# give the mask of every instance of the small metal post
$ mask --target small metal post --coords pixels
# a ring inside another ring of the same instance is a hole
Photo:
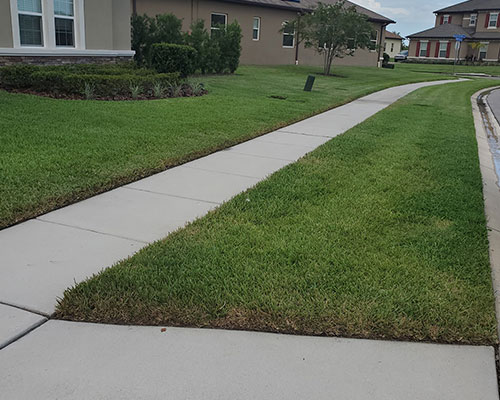
[[[306,82],[304,89],[304,91],[311,92],[315,81],[315,76],[311,75],[309,75]]]

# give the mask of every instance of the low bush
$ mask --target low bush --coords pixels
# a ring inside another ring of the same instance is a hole
[[[157,73],[153,70],[137,69],[124,66],[77,65],[52,67],[38,66],[19,66],[0,67],[0,86],[7,89],[27,89],[39,93],[61,96],[108,99],[136,98],[140,93],[142,98],[154,98],[158,91],[154,89],[160,87],[168,88],[173,85],[181,84],[180,73]]]
[[[210,33],[206,28],[203,20],[198,20],[192,23],[189,32],[181,34],[182,21],[171,14],[164,14],[152,18],[145,15],[133,15],[132,20],[132,49],[136,51],[135,60],[138,65],[157,68],[159,72],[180,72],[183,77],[198,71],[203,74],[212,73],[233,73],[238,67],[241,54],[241,47],[242,31],[240,26],[236,21],[226,26],[222,25]],[[194,49],[196,53],[191,53],[190,60],[187,64],[184,55],[179,54],[179,48],[172,47],[168,49],[160,48],[165,43],[177,45],[185,45]],[[170,52],[168,55],[163,51]]]
[[[195,62],[197,55],[197,51],[192,47],[183,45],[164,43],[157,43],[152,46],[151,61],[151,65],[158,73],[172,73],[176,72],[180,73],[182,77],[187,77],[195,72]]]

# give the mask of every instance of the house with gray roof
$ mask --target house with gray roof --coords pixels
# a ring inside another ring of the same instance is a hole
[[[132,0],[132,8],[134,13],[152,16],[165,13],[172,13],[183,20],[183,30],[188,31],[192,23],[199,19],[204,20],[207,30],[215,29],[220,24],[226,24],[236,21],[241,25],[243,34],[241,63],[258,65],[289,64],[323,65],[323,57],[316,54],[314,50],[297,43],[297,32],[280,32],[285,23],[292,20],[305,13],[311,12],[318,4],[319,0],[167,0]],[[357,11],[367,16],[374,28],[373,44],[376,50],[358,49],[353,57],[347,57],[335,61],[336,64],[343,65],[377,66],[380,62],[385,41],[386,26],[395,22],[390,19],[352,2],[347,3],[356,7]],[[321,0],[324,4],[335,4],[340,0]]]
[[[470,0],[435,11],[435,26],[424,31],[409,35],[410,41],[409,58],[425,61],[434,61],[451,62],[456,56],[458,60],[480,60],[490,62],[498,62],[500,57],[500,0]],[[461,35],[464,39],[462,45],[456,48],[456,35]]]

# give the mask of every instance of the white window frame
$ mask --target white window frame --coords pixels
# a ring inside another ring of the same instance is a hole
[[[379,40],[379,31],[377,30],[375,30],[376,35],[374,39],[370,39],[370,40],[374,45],[374,49],[369,50],[372,52],[376,52],[377,51],[377,47]]]
[[[295,29],[293,33],[288,33],[284,31],[283,30],[282,43],[282,47],[287,49],[291,49],[295,48],[296,33]],[[293,42],[292,46],[286,46],[283,44],[284,40],[284,36],[292,36],[293,40]],[[283,28],[284,27],[290,22],[288,21],[284,21],[282,24]]]
[[[443,24],[449,24],[450,17],[451,16],[447,14],[443,16]]]
[[[420,43],[419,58],[423,57],[427,57],[427,51],[429,44],[429,42],[427,41],[420,41]],[[422,55],[422,53],[424,50],[424,55]],[[425,50],[424,48],[423,44],[424,46],[425,44]]]
[[[56,42],[56,47],[61,48],[75,48],[76,44],[76,36],[75,38],[76,32],[76,17],[75,19],[76,11],[76,4],[75,0],[73,0],[73,16],[69,16],[56,14],[54,10],[54,22],[53,20],[54,26],[54,35],[55,33],[55,20],[58,19],[65,19],[73,21],[73,45],[57,45],[57,43]]]
[[[224,13],[212,12],[210,15],[210,31],[212,35],[213,31],[219,31],[220,29],[220,28],[212,26],[212,16],[216,15],[219,16],[224,16],[225,21],[224,26],[227,27],[228,23],[228,14]]]
[[[41,8],[41,12],[34,12],[17,10],[16,16],[17,28],[17,32],[18,36],[19,46],[26,47],[30,47],[43,48],[45,41],[44,34],[45,30],[43,14],[44,14],[44,5],[43,1],[40,1]],[[20,35],[19,16],[23,15],[40,17],[41,21],[41,45],[30,44],[32,45],[21,45]],[[17,0],[15,2],[16,8],[17,9]]]
[[[440,41],[439,44],[438,58],[447,58],[448,48],[448,41]],[[444,51],[444,56],[441,56],[441,52]],[[443,44],[444,46],[444,50],[442,50]]]
[[[487,57],[488,50],[489,44],[489,42],[481,42],[481,46],[482,45],[479,49],[478,56],[480,60],[482,59],[486,59]],[[481,53],[483,52],[485,53],[485,57],[481,58]]]
[[[498,12],[494,13],[490,13],[490,17],[488,25],[488,29],[496,29],[497,27],[498,22],[499,14]],[[495,21],[494,25],[491,24],[493,20]],[[493,18],[494,15],[494,19]]]
[[[256,17],[253,17],[252,36],[252,40],[254,41],[258,41],[260,40],[261,32],[261,17]],[[256,29],[255,26],[255,21],[258,21],[258,26]],[[254,38],[254,33],[257,32],[257,38]]]
[[[20,40],[19,18],[18,17],[19,13],[27,15],[30,13],[22,11],[18,12],[17,0],[10,0],[11,19],[13,38],[13,45],[14,49],[22,49],[53,50],[57,49],[78,50],[86,49],[85,38],[84,7],[84,0],[74,0],[74,46],[56,46],[55,25],[54,4],[54,0],[41,0],[42,6],[42,46],[28,45],[21,45]]]
[[[477,14],[471,14],[469,20],[469,26],[476,26],[477,22]]]

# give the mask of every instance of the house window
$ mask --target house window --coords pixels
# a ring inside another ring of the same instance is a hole
[[[259,17],[254,17],[253,22],[253,34],[252,38],[255,42],[256,41],[260,40],[260,32],[261,18]]]
[[[420,45],[420,50],[419,57],[427,57],[427,52],[428,42],[421,42]]]
[[[43,46],[42,15],[43,17],[41,0],[18,0],[17,4],[18,10],[20,44],[23,46]]]
[[[394,52],[394,43],[391,43],[391,50],[389,51]]]
[[[451,15],[444,15],[443,20],[443,24],[449,24],[450,16]]]
[[[215,32],[220,30],[222,26],[227,26],[227,14],[212,13],[211,16],[211,31],[212,35]]]
[[[65,46],[74,47],[74,7],[73,0],[54,0],[55,29],[56,41],[56,46]]]
[[[477,14],[471,14],[470,17],[469,26],[476,26],[477,20]]]
[[[487,55],[488,47],[489,43],[481,43],[482,46],[480,47],[479,52],[479,59],[481,60],[486,59]]]
[[[295,31],[293,25],[290,25],[286,20],[283,24],[284,28],[283,33],[283,47],[286,48],[293,48],[295,44]]]
[[[446,58],[447,56],[448,42],[440,42],[439,49],[439,58]]]
[[[378,41],[378,31],[372,31],[371,36],[371,41],[370,50],[375,51],[377,47]]]
[[[498,18],[499,14],[497,13],[491,13],[490,16],[488,27],[489,28],[496,28],[497,26]]]

